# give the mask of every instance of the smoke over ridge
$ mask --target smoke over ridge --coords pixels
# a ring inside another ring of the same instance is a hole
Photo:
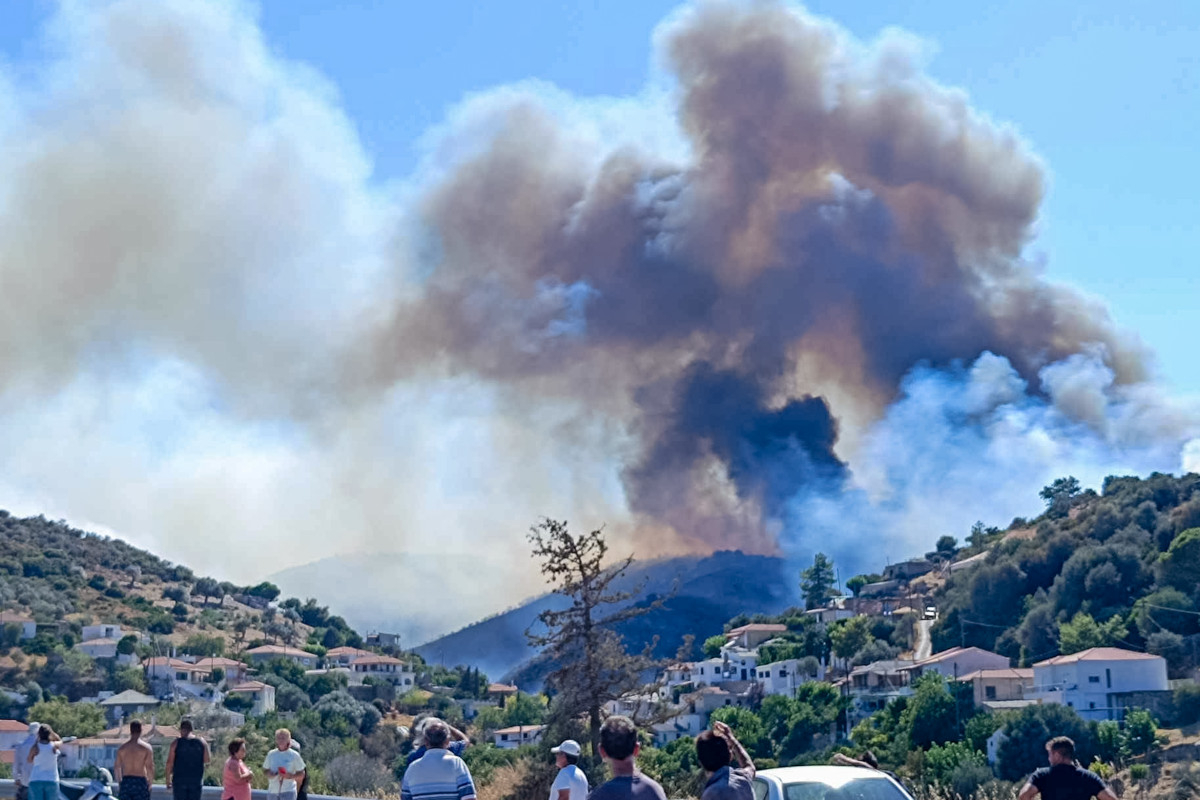
[[[341,550],[475,548],[487,540],[513,574],[529,566],[503,553],[537,514],[569,515],[583,525],[608,520],[617,536],[643,553],[731,548],[802,555],[822,546],[856,565],[864,536],[888,530],[896,558],[976,519],[1005,523],[1046,480],[1067,469],[1092,482],[1112,470],[1174,470],[1196,453],[1197,411],[1158,392],[1144,347],[1114,325],[1101,303],[1042,278],[1026,260],[1045,186],[1044,168],[1017,134],[972,110],[965,96],[926,77],[913,43],[896,33],[864,46],[830,23],[782,3],[708,3],[680,10],[655,35],[671,88],[627,99],[580,99],[534,83],[469,97],[431,137],[424,166],[404,184],[381,186],[332,89],[310,70],[271,54],[252,16],[239,2],[64,3],[49,33],[57,56],[41,87],[0,77],[0,291],[9,302],[0,318],[2,407],[0,489],[15,500],[106,525],[138,540],[169,542],[168,555],[230,570],[211,545],[288,542],[273,569]]]

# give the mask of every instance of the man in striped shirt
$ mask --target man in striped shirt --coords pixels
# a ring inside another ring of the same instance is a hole
[[[476,800],[476,790],[469,770],[464,761],[446,749],[450,738],[450,730],[446,723],[438,719],[431,719],[426,722],[424,729],[424,740],[428,749],[426,753],[407,767],[402,781],[401,794],[402,800]]]

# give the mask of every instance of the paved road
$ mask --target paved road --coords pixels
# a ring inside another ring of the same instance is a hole
[[[914,658],[919,661],[929,658],[932,654],[932,644],[930,632],[933,620],[922,619],[917,621],[916,626],[916,640],[914,644]]]

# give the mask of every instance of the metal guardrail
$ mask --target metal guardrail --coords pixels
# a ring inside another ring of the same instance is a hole
[[[0,800],[12,800],[15,796],[15,782],[10,779],[0,779]],[[152,785],[151,800],[173,800],[173,793],[161,784]],[[222,787],[212,786],[203,786],[201,800],[222,800],[223,792]],[[278,795],[273,795],[266,790],[254,789],[251,793],[252,800],[278,800]],[[307,795],[312,800],[357,800],[338,796],[311,794]],[[86,780],[64,779],[68,782],[73,783],[77,782],[86,783]]]

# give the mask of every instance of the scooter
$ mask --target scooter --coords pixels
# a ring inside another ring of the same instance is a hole
[[[98,776],[85,783],[78,781],[59,781],[59,800],[112,800],[113,796],[112,784],[113,780],[110,771],[100,767]]]

